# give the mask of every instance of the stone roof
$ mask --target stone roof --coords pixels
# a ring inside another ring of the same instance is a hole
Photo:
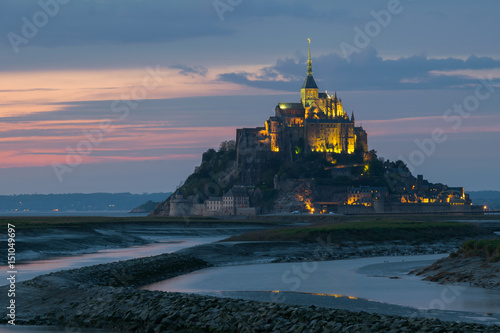
[[[231,189],[222,196],[224,197],[246,197],[248,196],[245,188],[243,187],[234,187]]]
[[[284,110],[291,109],[301,110],[305,110],[302,103],[279,103],[278,105],[280,109]]]
[[[318,89],[318,86],[317,86],[315,81],[312,75],[307,75],[306,79],[305,79],[303,84],[302,89]]]

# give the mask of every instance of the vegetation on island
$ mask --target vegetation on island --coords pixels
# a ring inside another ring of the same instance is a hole
[[[70,211],[81,212],[104,211],[116,212],[119,211],[128,211],[149,200],[158,202],[164,200],[172,193],[168,192],[166,193],[145,193],[141,194],[127,193],[79,193],[57,194],[32,194],[10,195],[0,195],[0,211],[21,213],[24,212],[45,212],[52,211],[57,212]]]
[[[372,150],[368,154],[358,151],[353,154],[343,154],[320,152],[305,152],[297,150],[292,160],[278,158],[270,159],[264,163],[258,172],[258,181],[253,185],[254,190],[249,193],[251,206],[262,206],[266,212],[271,209],[279,193],[274,188],[274,180],[284,181],[288,180],[309,179],[318,186],[387,186],[388,177],[394,185],[401,180],[401,175],[412,177],[403,161],[392,162],[377,157],[376,151]],[[201,164],[185,181],[176,191],[186,197],[197,196],[202,203],[210,197],[220,197],[235,185],[241,185],[240,172],[237,165],[237,151],[235,142],[231,140],[222,142],[218,150],[208,149],[202,156]],[[348,175],[335,175],[334,169],[348,170]],[[168,200],[161,205],[168,206]]]
[[[236,184],[236,180],[231,171],[236,168],[236,155],[237,155],[235,143],[233,140],[221,142],[218,152],[214,149],[208,149],[202,156],[202,162],[195,172],[190,175],[179,189],[184,196],[198,195],[203,196],[221,196],[234,185]]]

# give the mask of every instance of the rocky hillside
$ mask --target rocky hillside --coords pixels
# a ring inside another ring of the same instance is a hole
[[[222,142],[219,150],[210,149],[203,154],[201,163],[176,192],[194,204],[201,204],[211,197],[220,197],[235,185],[246,185],[251,207],[258,207],[263,214],[299,211],[312,211],[312,203],[325,201],[334,202],[345,202],[348,188],[361,186],[386,187],[391,195],[405,195],[411,198],[416,198],[414,191],[410,193],[416,186],[417,180],[402,161],[391,162],[378,157],[375,150],[365,153],[346,154],[324,153],[298,153],[291,159],[284,159],[281,154],[272,155],[272,159],[267,160],[261,164],[253,162],[253,170],[239,166],[234,141]],[[156,205],[150,216],[169,216],[170,201],[174,193],[168,199]],[[432,184],[421,178],[418,183],[425,188],[432,188],[437,194],[447,187],[442,184]],[[254,182],[248,185],[249,173]]]
[[[145,203],[131,210],[130,213],[148,213],[155,209],[157,204],[159,203],[155,202],[154,202],[150,200]]]

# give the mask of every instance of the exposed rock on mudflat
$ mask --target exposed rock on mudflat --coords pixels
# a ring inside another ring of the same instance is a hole
[[[486,259],[478,256],[468,257],[461,256],[455,257],[451,256],[440,260],[422,270],[410,272],[419,275],[425,276],[424,280],[442,283],[462,283],[466,285],[492,289],[500,289],[500,262],[491,263]]]
[[[460,241],[449,241],[422,243],[417,245],[405,244],[398,242],[347,242],[340,244],[326,242],[308,243],[295,241],[267,242],[221,242],[206,244],[180,250],[178,253],[189,254],[215,265],[257,262],[285,262],[318,261],[381,256],[397,256],[451,253],[458,249]]]

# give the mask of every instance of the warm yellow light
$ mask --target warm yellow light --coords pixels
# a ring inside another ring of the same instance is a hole
[[[320,293],[311,293],[311,295],[321,296],[325,296],[338,298],[342,298],[346,297],[350,299],[357,299],[356,297],[352,296],[348,296],[336,294]]]
[[[484,210],[487,210],[487,206],[484,206]]]

